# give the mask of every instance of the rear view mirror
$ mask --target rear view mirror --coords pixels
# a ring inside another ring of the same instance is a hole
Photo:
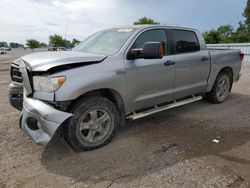
[[[142,53],[144,59],[160,59],[162,58],[164,54],[163,45],[159,42],[149,42],[145,43],[143,48]]]
[[[148,42],[144,44],[143,49],[139,48],[137,48],[131,49],[127,55],[127,59],[131,60],[134,59],[142,58],[147,59],[161,59],[163,57],[164,53],[164,51],[162,43],[158,42]]]

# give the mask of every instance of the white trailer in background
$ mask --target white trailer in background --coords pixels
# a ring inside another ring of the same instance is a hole
[[[244,53],[244,57],[243,62],[247,62],[250,63],[250,43],[230,43],[226,44],[207,44],[208,49],[209,48],[218,49],[216,48],[221,49],[234,49],[241,50],[242,53]]]

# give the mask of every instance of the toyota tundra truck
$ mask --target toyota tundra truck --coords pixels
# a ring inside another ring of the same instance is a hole
[[[35,143],[44,145],[48,144],[55,134],[61,130],[66,141],[76,150],[83,151],[96,149],[110,142],[117,132],[120,125],[124,125],[127,119],[134,120],[169,109],[197,101],[204,98],[213,103],[223,103],[227,98],[234,82],[239,80],[242,61],[245,55],[238,50],[218,50],[208,49],[201,33],[195,29],[154,25],[137,25],[112,28],[95,33],[84,40],[71,51],[33,53],[15,60],[11,65],[11,74],[12,82],[8,88],[10,104],[21,111],[20,122],[20,127]]]

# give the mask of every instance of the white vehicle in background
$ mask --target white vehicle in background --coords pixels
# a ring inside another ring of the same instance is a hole
[[[0,54],[6,54],[6,50],[5,50],[1,48],[0,49]]]

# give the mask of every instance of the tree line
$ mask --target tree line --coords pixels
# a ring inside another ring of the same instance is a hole
[[[62,36],[55,34],[50,36],[49,37],[49,45],[45,44],[46,43],[41,43],[38,41],[34,39],[28,39],[26,42],[26,44],[29,48],[34,49],[32,48],[46,47],[50,46],[55,47],[61,47],[72,48],[77,44],[80,42],[80,41],[74,38],[73,40],[72,38],[72,41],[64,39]]]
[[[206,42],[206,43],[210,44],[227,43],[243,43],[250,42],[250,0],[248,0],[247,3],[245,10],[244,8],[243,17],[245,18],[244,22],[240,21],[237,28],[236,29],[232,26],[229,24],[220,26],[220,27],[203,32],[203,36]],[[160,23],[150,18],[146,17],[141,17],[138,21],[134,22],[134,25],[141,24],[160,24]]]
[[[72,48],[81,41],[77,40],[79,39],[75,39],[75,38],[70,41],[65,39],[61,36],[56,34],[49,36],[49,44],[44,43],[32,38],[26,40],[26,46],[32,49],[37,48],[41,48],[50,46],[53,47],[61,47]],[[0,47],[20,48],[22,48],[26,47],[22,44],[17,43],[13,42],[10,42],[9,44],[6,42],[0,42]]]
[[[9,44],[6,42],[0,42],[0,47],[7,47],[14,48],[25,47],[23,46],[25,45],[21,44],[14,42],[10,42]]]
[[[238,26],[235,30],[230,24],[221,26],[216,29],[212,29],[203,33],[203,35],[206,41],[206,43],[212,44],[223,43],[243,43],[250,42],[250,0],[248,0],[247,3],[246,7],[243,12],[244,22],[240,21]]]

